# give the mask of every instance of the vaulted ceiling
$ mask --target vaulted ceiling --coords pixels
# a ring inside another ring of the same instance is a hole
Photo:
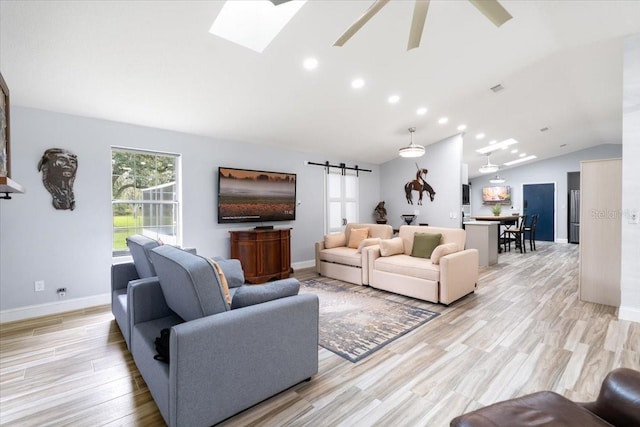
[[[431,1],[420,48],[406,51],[413,1],[392,0],[343,47],[332,47],[333,43],[372,3],[368,1],[309,0],[261,54],[208,33],[224,1],[0,1],[0,69],[11,90],[12,104],[174,130],[230,140],[286,147],[317,154],[317,161],[328,157],[380,164],[397,156],[397,149],[409,143],[408,127],[417,127],[413,141],[425,146],[457,133],[459,124],[466,124],[464,157],[472,177],[487,157],[474,151],[493,140],[518,139],[518,154],[503,149],[491,156],[491,162],[501,165],[524,152],[542,159],[605,143],[622,143],[622,41],[625,35],[640,33],[640,1],[500,1],[514,18],[497,28],[467,1]],[[310,56],[320,61],[317,69],[308,72],[301,63]],[[357,91],[350,87],[355,77],[365,79],[365,86]],[[389,95],[399,95],[397,104],[387,103]],[[505,89],[495,93],[489,89],[500,83]],[[425,115],[416,115],[419,106],[429,109]],[[448,124],[438,124],[440,117],[448,117]]]

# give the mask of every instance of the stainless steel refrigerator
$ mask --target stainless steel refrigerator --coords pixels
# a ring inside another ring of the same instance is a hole
[[[580,212],[580,190],[571,190],[569,194],[569,243],[579,243]]]

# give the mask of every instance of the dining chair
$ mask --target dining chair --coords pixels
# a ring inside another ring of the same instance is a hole
[[[538,220],[538,214],[533,214],[531,217],[531,222],[528,226],[524,225],[523,232],[525,235],[523,235],[523,240],[526,240],[526,232],[529,238],[530,250],[532,251],[536,250],[535,239],[535,232]]]
[[[511,247],[511,240],[514,240],[515,246],[517,248],[519,248],[521,253],[526,253],[526,248],[524,244],[524,232],[527,215],[522,215],[519,220],[515,227],[511,228],[505,229],[505,251],[507,243],[508,245],[509,252]]]

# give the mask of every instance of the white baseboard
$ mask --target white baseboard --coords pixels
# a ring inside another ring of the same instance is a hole
[[[618,318],[621,320],[626,320],[635,322],[640,323],[640,309],[636,308],[629,307],[623,306],[619,306]]]
[[[88,297],[71,299],[67,300],[28,306],[0,311],[0,324],[3,323],[33,318],[87,308],[111,303],[111,295],[108,293],[97,295]]]
[[[302,261],[303,262],[292,263],[292,267],[295,271],[295,269],[299,269],[306,268],[315,267],[315,259],[312,259],[314,260]]]
[[[554,242],[559,243],[568,243],[568,239],[566,238],[558,238],[554,240],[556,241]]]

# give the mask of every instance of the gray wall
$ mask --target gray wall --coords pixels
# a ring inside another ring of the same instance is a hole
[[[518,167],[500,171],[500,176],[506,179],[505,185],[511,186],[512,198],[512,209],[508,206],[503,206],[503,213],[522,212],[522,184],[555,183],[556,187],[556,216],[555,223],[556,229],[555,240],[561,242],[567,242],[567,172],[580,171],[580,161],[587,160],[610,158],[620,158],[622,154],[622,144],[604,144],[599,146],[574,152],[553,158],[539,161]],[[482,187],[493,185],[488,182],[494,174],[487,175],[470,179],[472,186],[470,190],[471,215],[491,215],[490,206],[482,204]]]
[[[348,159],[325,158],[284,149],[227,141],[168,131],[13,106],[11,114],[12,148],[12,178],[27,188],[26,194],[13,196],[13,200],[0,202],[0,312],[42,304],[68,303],[77,298],[80,306],[105,300],[110,288],[111,242],[112,234],[110,173],[110,149],[112,145],[177,153],[182,154],[183,245],[196,248],[203,255],[229,255],[229,229],[252,228],[255,224],[217,225],[217,167],[223,166],[289,172],[298,174],[297,197],[300,202],[296,221],[273,224],[293,227],[291,250],[293,263],[312,265],[314,258],[313,242],[322,238],[324,226],[324,168],[303,164],[307,161],[356,164],[373,172],[360,174],[360,220],[370,221],[373,209],[380,199],[380,166],[353,162]],[[51,197],[42,184],[37,164],[44,151],[53,147],[65,148],[77,154],[79,164],[75,183],[76,209],[72,211],[57,211],[51,204]],[[34,292],[34,280],[45,280],[45,292]],[[67,287],[67,296],[61,302],[55,293],[57,287]]]
[[[381,189],[380,194],[385,201],[388,214],[388,222],[396,228],[405,223],[399,215],[419,213],[415,223],[427,223],[432,226],[447,227],[460,227],[461,199],[461,174],[463,139],[462,135],[456,135],[439,142],[428,145],[424,156],[417,159],[396,158],[383,164],[381,168]],[[422,206],[417,204],[418,198],[417,192],[413,192],[413,206],[408,203],[405,194],[404,187],[407,182],[414,180],[417,171],[416,162],[420,168],[425,168],[429,170],[426,180],[433,188],[436,193],[434,201],[430,201],[429,197],[425,192]]]

